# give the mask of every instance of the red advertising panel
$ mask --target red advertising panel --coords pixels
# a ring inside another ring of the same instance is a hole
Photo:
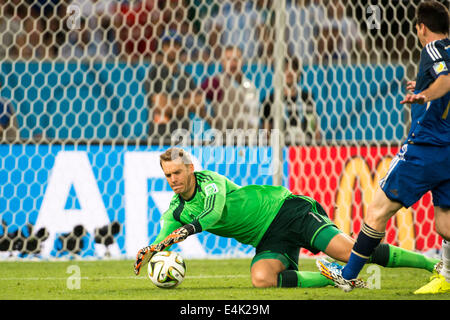
[[[363,146],[337,146],[333,147],[289,147],[289,187],[294,193],[308,195],[320,202],[340,229],[354,237],[359,233],[364,215],[376,189],[379,180],[386,174],[391,160],[398,151],[398,147],[375,146],[371,147]],[[386,242],[400,246],[406,249],[424,251],[441,247],[441,239],[434,230],[434,215],[431,192],[429,192],[410,208],[403,208],[389,221],[386,234]]]

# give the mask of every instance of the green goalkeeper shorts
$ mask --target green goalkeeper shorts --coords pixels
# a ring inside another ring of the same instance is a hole
[[[329,218],[322,206],[316,201],[311,198],[303,196],[291,196],[286,200],[256,248],[256,252],[251,265],[262,259],[276,259],[281,261],[287,269],[298,270],[298,266],[299,252],[301,248],[305,248],[315,254],[320,252],[324,252],[332,238],[341,232]]]

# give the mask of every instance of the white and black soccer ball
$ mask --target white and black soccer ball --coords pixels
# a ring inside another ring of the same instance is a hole
[[[183,281],[185,277],[186,269],[185,263],[181,255],[175,252],[169,251],[163,251],[155,254],[150,260],[148,264],[148,276],[153,283],[158,287],[163,288],[174,288],[179,285]]]

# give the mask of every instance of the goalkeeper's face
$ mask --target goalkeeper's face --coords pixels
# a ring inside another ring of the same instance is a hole
[[[182,196],[191,194],[195,187],[195,183],[194,168],[192,164],[187,164],[183,163],[181,159],[177,159],[170,161],[163,161],[161,164],[164,173],[169,184],[173,191],[177,194],[181,194]]]

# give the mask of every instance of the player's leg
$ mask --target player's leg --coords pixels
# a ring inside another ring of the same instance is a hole
[[[374,250],[373,254],[369,257],[368,262],[377,264],[386,267],[409,267],[425,269],[432,272],[435,266],[440,261],[437,259],[429,258],[417,253],[400,248],[387,244],[379,244]],[[314,245],[329,256],[337,260],[345,262],[351,259],[352,249],[354,246],[354,240],[340,231],[334,226],[328,226],[317,235]],[[333,281],[335,285],[345,291],[349,291],[356,287],[359,288],[364,288],[368,286],[362,280],[355,278],[346,279],[342,277],[342,273],[343,267],[337,263],[328,261],[325,259],[320,259],[315,262],[322,274]],[[327,244],[325,249],[324,244]]]
[[[342,277],[347,280],[356,278],[366,262],[385,235],[385,230],[388,220],[403,206],[408,207],[416,202],[423,194],[429,190],[426,180],[429,179],[424,173],[427,169],[421,157],[429,151],[413,145],[403,145],[399,152],[394,158],[385,177],[380,181],[380,185],[376,189],[374,197],[368,208],[364,223],[354,245],[350,258],[346,266],[342,270]]]
[[[443,265],[441,273],[444,277],[447,282],[450,283],[450,208],[435,207],[435,220],[436,230],[439,235],[443,238],[442,245],[442,259]]]
[[[252,264],[251,269],[251,277],[252,283],[254,287],[262,288],[267,287],[276,287],[278,282],[278,275],[287,268],[285,266],[281,261],[277,259],[261,259]]]
[[[436,206],[434,207],[435,221],[435,225],[436,231],[442,238],[448,242],[450,242],[450,208],[443,208]]]
[[[342,276],[347,280],[356,278],[363,267],[376,248],[384,238],[386,225],[388,221],[402,206],[399,202],[391,201],[386,195],[382,189],[378,186],[373,200],[368,209],[364,223],[354,245],[348,262],[342,271]]]
[[[443,238],[442,245],[442,267],[438,274],[433,275],[430,282],[413,293],[418,294],[427,294],[446,293],[450,292],[450,208],[443,208],[435,206],[434,208],[435,218],[435,225],[437,233]]]
[[[256,287],[267,287],[271,286],[286,287],[301,287],[305,288],[318,287],[333,285],[332,281],[328,279],[319,272],[299,271],[298,267],[299,251],[305,241],[295,241],[304,233],[302,229],[304,225],[302,218],[306,217],[317,220],[308,214],[311,204],[309,201],[296,197],[291,199],[286,200],[283,206],[256,248],[256,254],[252,261],[251,268],[252,283]]]
[[[384,233],[389,220],[397,211],[401,209],[403,205],[399,202],[393,201],[387,197],[384,191],[378,186],[373,199],[368,208],[364,223],[376,232]]]
[[[438,234],[443,238],[442,245],[442,269],[440,273],[445,279],[448,284],[444,285],[450,289],[450,213],[450,173],[447,166],[447,173],[446,180],[442,182],[433,189],[432,192],[434,206],[435,222],[435,227]],[[450,146],[446,150],[447,155],[445,163],[448,164],[450,160]]]
[[[333,285],[334,283],[319,272],[303,271],[298,271],[295,266],[286,256],[278,253],[268,252],[263,252],[262,254],[256,255],[252,262],[251,271],[251,277],[253,286],[258,288],[275,287],[299,287],[304,288],[323,287],[329,285]]]
[[[440,171],[441,175],[446,174],[443,181],[432,189],[432,194],[434,206],[435,226],[437,233],[443,238],[442,245],[442,267],[438,274],[433,275],[430,282],[413,293],[418,294],[425,294],[446,293],[450,292],[450,174],[447,163],[450,161],[450,148],[449,146],[444,162],[444,167],[448,170]],[[445,154],[443,151],[441,154]]]
[[[384,236],[384,232],[387,222],[402,206],[409,207],[418,201],[427,191],[436,189],[436,185],[440,186],[440,181],[450,181],[448,174],[448,159],[445,149],[427,146],[411,145],[404,145],[393,160],[386,176],[380,181],[380,185],[377,189],[375,196],[370,206],[363,226],[354,246],[348,264],[342,269],[342,276],[346,279],[351,279],[356,277],[376,247],[381,241]],[[435,194],[433,192],[433,201],[435,201]],[[447,195],[449,192],[442,192]],[[444,182],[443,187],[447,186]]]
[[[446,282],[450,283],[450,208],[435,207],[435,227],[438,234],[443,238],[442,245],[442,260],[443,264],[442,269],[440,273],[445,278]]]
[[[326,247],[323,251],[327,255],[332,258],[339,261],[346,262],[349,260],[352,248],[354,244],[354,240],[346,234],[342,232],[340,232],[331,239]],[[321,233],[316,237],[320,239],[323,235],[322,231]],[[328,229],[323,230],[326,232]]]
[[[406,267],[423,269],[432,272],[439,261],[439,259],[431,258],[418,253],[388,244],[382,244],[378,245],[368,260],[368,263],[377,264],[384,267],[391,268]],[[323,252],[334,259],[343,262],[348,262],[355,242],[351,237],[341,232],[340,232],[331,239]],[[334,234],[327,235],[327,229],[326,229],[318,235],[317,238],[332,236]],[[335,228],[337,227],[331,226],[328,228]],[[320,241],[324,242],[327,240],[322,240]]]
[[[346,267],[350,265],[352,273],[344,277],[344,273],[345,268],[337,264],[329,263],[325,260],[318,260],[317,264],[321,272],[335,281],[336,285],[347,291],[351,290],[354,285],[358,283],[357,276],[384,236],[384,232],[379,232],[369,227],[365,222],[355,244],[347,237],[343,235],[336,236],[341,232],[330,223],[326,223],[321,225],[320,233],[315,233],[311,240],[315,248],[340,261],[349,261]],[[367,215],[371,214],[381,227],[386,224],[388,220],[401,206],[401,205],[388,199],[381,189],[376,193],[374,203],[370,206]],[[321,205],[316,205],[321,214],[319,220],[329,220]],[[315,228],[313,220],[310,220],[311,231]]]

